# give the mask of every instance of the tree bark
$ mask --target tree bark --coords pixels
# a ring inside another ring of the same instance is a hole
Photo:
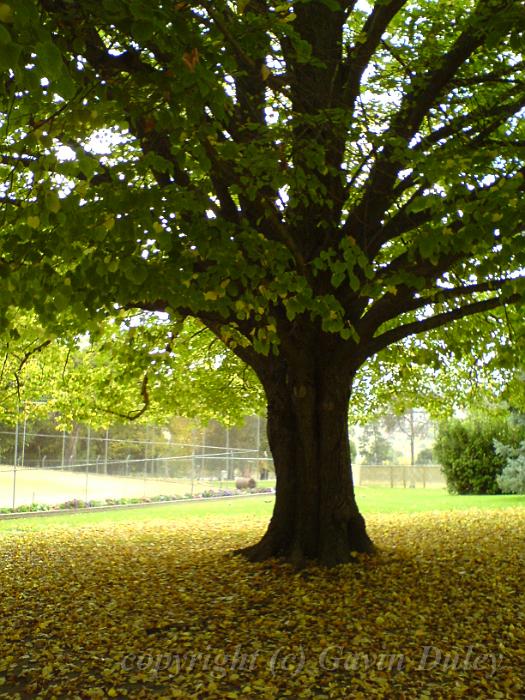
[[[277,480],[274,511],[267,531],[259,543],[239,551],[252,561],[262,561],[274,557],[283,558],[300,567],[311,561],[330,566],[351,561],[355,552],[373,553],[374,546],[367,533],[364,519],[360,513],[355,498],[351,468],[348,429],[348,411],[351,381],[348,377],[341,376],[338,367],[326,366],[325,361],[306,358],[299,348],[296,357],[288,356],[285,362],[274,362],[271,376],[261,376],[268,400],[268,438],[274,461]]]

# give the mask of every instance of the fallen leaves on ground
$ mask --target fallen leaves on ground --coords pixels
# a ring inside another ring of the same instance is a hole
[[[266,523],[253,518],[239,517],[92,525],[76,529],[53,527],[39,532],[19,531],[0,537],[0,698],[167,698],[358,699],[523,698],[525,694],[525,607],[522,588],[525,557],[525,509],[374,516],[368,519],[369,531],[382,552],[330,570],[312,568],[297,572],[283,563],[250,564],[230,552],[260,538]]]

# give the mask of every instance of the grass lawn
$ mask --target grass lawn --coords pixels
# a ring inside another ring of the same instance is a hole
[[[328,571],[311,568],[298,573],[283,563],[249,564],[231,552],[262,537],[274,499],[263,496],[224,502],[183,503],[175,506],[1,522],[0,546],[0,699],[11,700],[31,698],[79,700],[101,698],[213,700],[355,699],[446,700],[453,698],[522,699],[525,695],[525,617],[522,584],[525,561],[525,511],[523,498],[458,498],[435,492],[363,488],[358,491],[378,553]]]
[[[480,496],[470,495],[462,496],[450,494],[444,489],[412,489],[376,487],[362,487],[356,489],[357,497],[360,508],[364,514],[377,513],[406,513],[434,511],[462,510],[472,508],[503,508],[521,506],[525,506],[525,495],[488,495]]]

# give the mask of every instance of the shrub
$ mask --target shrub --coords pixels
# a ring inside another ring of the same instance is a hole
[[[504,493],[525,494],[525,440],[522,441],[518,447],[514,447],[506,445],[495,439],[494,444],[496,454],[502,457],[505,461],[505,466],[502,472],[497,478],[497,482],[502,492]]]
[[[448,490],[453,493],[464,494],[494,494],[501,493],[501,487],[498,482],[498,477],[502,472],[506,463],[505,457],[495,451],[494,441],[516,443],[517,430],[511,427],[505,418],[492,417],[480,419],[472,418],[464,421],[453,419],[441,424],[434,449],[446,477]]]

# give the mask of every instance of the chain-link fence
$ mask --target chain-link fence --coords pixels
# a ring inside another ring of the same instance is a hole
[[[193,431],[196,442],[175,443],[169,434],[163,435],[162,430],[138,426],[123,438],[114,437],[109,430],[96,432],[85,426],[78,425],[70,432],[39,432],[22,421],[14,429],[0,427],[0,509],[37,504],[53,505],[73,500],[96,501],[125,498],[152,498],[160,496],[177,497],[224,489],[234,489],[236,477],[252,477],[260,487],[275,485],[273,462],[267,450],[261,449],[261,430],[259,424],[245,440],[250,446],[231,446],[230,432],[214,434],[226,444],[206,444],[206,439],[215,435],[209,430]],[[358,486],[417,487],[446,487],[440,465],[434,464],[360,464],[358,460],[353,467],[354,481]],[[154,429],[156,434],[159,439],[152,439]]]
[[[412,488],[442,488],[446,487],[445,477],[439,464],[418,464],[412,465],[390,464],[373,465],[365,464],[358,464],[355,469],[356,475],[356,483],[360,486],[382,486]]]
[[[273,461],[257,448],[245,448],[186,443],[175,443],[170,440],[140,440],[111,438],[108,430],[102,437],[78,425],[73,433],[50,434],[30,432],[25,423],[12,430],[0,430],[0,446],[2,450],[0,468],[0,509],[37,504],[57,504],[73,500],[100,501],[109,498],[150,498],[163,495],[177,497],[198,494],[208,490],[235,488],[235,478],[245,476],[271,486],[273,473]]]

